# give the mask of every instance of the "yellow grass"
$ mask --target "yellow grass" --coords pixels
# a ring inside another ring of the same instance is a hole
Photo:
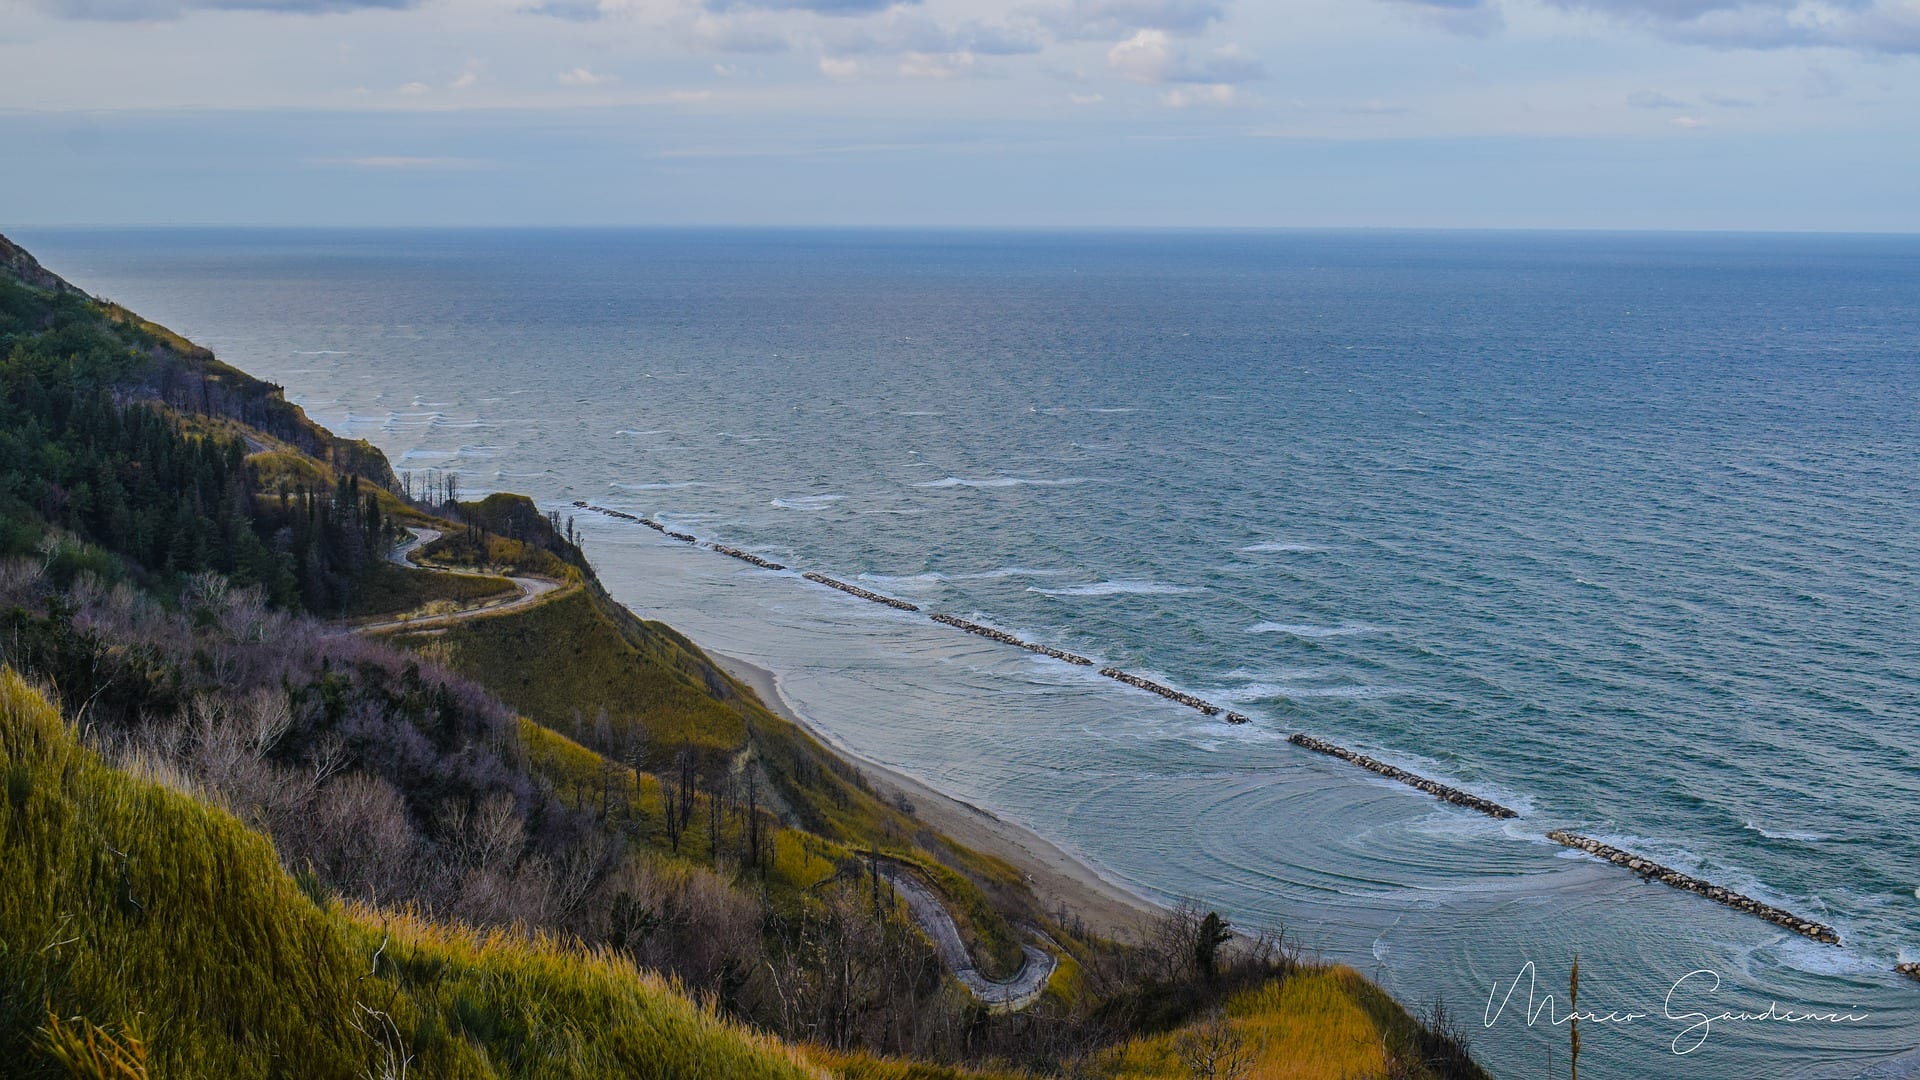
[[[1230,1027],[1255,1054],[1248,1080],[1359,1080],[1384,1074],[1385,1065],[1381,1033],[1354,995],[1355,985],[1363,980],[1348,967],[1310,970],[1231,997],[1225,1007]],[[1115,1080],[1166,1080],[1191,1075],[1178,1054],[1180,1031],[1132,1040],[1117,1050],[1108,1065]]]

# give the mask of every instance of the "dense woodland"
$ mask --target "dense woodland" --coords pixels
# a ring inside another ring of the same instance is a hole
[[[1438,1011],[1424,1028],[1363,979],[1310,964],[1276,937],[1235,938],[1217,915],[1182,905],[1122,943],[1094,938],[1067,912],[1040,911],[1014,869],[931,833],[906,805],[753,699],[672,629],[638,620],[606,598],[561,522],[512,495],[461,503],[447,480],[415,493],[363,449],[315,430],[274,395],[161,330],[20,269],[18,250],[0,242],[0,663],[44,690],[79,737],[59,771],[36,766],[49,738],[0,731],[0,832],[20,837],[84,776],[143,806],[160,790],[192,796],[169,820],[192,821],[209,805],[266,839],[298,896],[236,920],[333,920],[347,959],[389,983],[392,1000],[376,1010],[346,976],[330,991],[353,1015],[312,1021],[344,1040],[318,1075],[604,1075],[555,1069],[512,981],[461,982],[458,972],[510,958],[576,988],[640,967],[677,979],[646,994],[694,994],[731,1019],[805,1047],[808,1062],[849,1075],[1251,1075],[1255,1044],[1329,1055],[1326,1075],[1480,1076]],[[45,874],[75,859],[80,881],[112,898],[75,912],[0,884],[0,1057],[33,1076],[248,1075],[284,1049],[236,1039],[165,992],[183,937],[139,928],[166,917],[155,898],[205,887],[158,877],[171,855],[126,839],[46,856]],[[437,563],[545,576],[560,583],[552,599],[521,612],[388,640],[348,633],[332,617],[406,573],[414,584],[458,581],[384,563],[403,523],[438,528]],[[1041,935],[1062,960],[1040,1003],[1019,1014],[992,1014],[959,988],[877,870],[881,865],[920,876],[943,895],[983,971],[1010,973],[1024,938]],[[783,1057],[686,1012],[687,1045],[745,1047],[741,1075],[786,1075]],[[154,950],[107,965],[34,937],[80,919],[74,938]],[[576,1060],[675,1062],[666,1050],[601,1045],[570,1030]],[[380,967],[396,924],[440,958],[422,967]],[[507,928],[554,938],[471,938],[450,926]],[[1277,1018],[1314,1015],[1315,1043]],[[8,716],[37,715],[12,688]],[[107,1045],[141,1060],[116,1072]],[[908,1068],[873,1054],[946,1064]]]

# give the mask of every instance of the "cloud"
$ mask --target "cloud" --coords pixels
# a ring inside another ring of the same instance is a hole
[[[1234,105],[1238,99],[1236,87],[1226,84],[1208,84],[1175,87],[1162,94],[1162,103],[1171,108],[1186,108],[1198,106],[1211,106],[1222,107]]]
[[[1038,27],[987,23],[977,20],[949,27],[916,12],[893,9],[880,18],[851,23],[838,23],[822,28],[818,39],[825,51],[840,56],[905,53],[937,54],[966,52],[977,56],[1026,54],[1040,51],[1043,45]]]
[[[689,104],[704,102],[713,98],[713,91],[705,89],[697,90],[674,90],[669,93],[669,100],[676,103]]]
[[[846,81],[856,78],[860,72],[860,63],[855,60],[832,57],[822,57],[818,63],[820,71],[829,78],[838,81]]]
[[[902,4],[917,4],[920,0],[707,0],[707,9],[718,12],[743,9],[754,9],[776,11],[802,11],[831,16],[857,16],[874,14]]]
[[[1697,118],[1685,115],[1673,117],[1669,122],[1672,126],[1685,130],[1697,129],[1706,126],[1706,122]]]
[[[1260,62],[1233,45],[1216,49],[1197,60],[1191,57],[1185,45],[1171,40],[1165,30],[1140,30],[1129,38],[1113,46],[1108,53],[1108,67],[1122,78],[1141,83],[1187,83],[1225,85],[1264,78],[1264,71]]]
[[[365,9],[397,10],[415,7],[420,0],[30,0],[42,11],[60,18],[114,21],[159,21],[179,18],[192,10],[238,10],[310,15],[333,14]]]
[[[1418,20],[1452,33],[1474,37],[1486,37],[1503,28],[1504,18],[1500,9],[1492,0],[1390,0],[1394,5]]]
[[[397,88],[397,92],[405,95],[414,96],[424,95],[432,90],[425,82],[414,81],[403,84]]]
[[[963,50],[957,52],[942,54],[908,53],[900,62],[897,72],[904,77],[943,80],[977,74],[981,71],[974,53]]]
[[[1142,30],[1157,30],[1184,36],[1196,34],[1225,17],[1226,3],[1222,0],[1071,0],[1067,4],[1035,10],[1034,17],[1058,38],[1065,41],[1110,40],[1128,37]]]
[[[583,65],[558,74],[555,79],[563,85],[581,87],[609,84],[618,81],[617,76],[596,73]]]
[[[609,14],[598,0],[542,0],[540,2],[521,9],[524,13],[542,15],[569,21],[595,21]]]
[[[1068,100],[1074,105],[1083,106],[1098,104],[1105,100],[1104,95],[1097,93],[1071,93]]]
[[[676,25],[677,31],[684,40],[696,47],[712,51],[734,53],[767,54],[785,52],[791,47],[787,37],[777,28],[763,21],[764,16],[756,15],[715,14],[703,12]]]
[[[1920,0],[1543,0],[1548,6],[1564,10],[1593,12],[1640,25],[1671,41],[1722,48],[1759,50],[1816,47],[1835,47],[1870,53],[1920,54]]]

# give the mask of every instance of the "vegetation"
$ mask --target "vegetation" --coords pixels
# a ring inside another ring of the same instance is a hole
[[[47,702],[10,671],[0,673],[0,768],[8,787],[0,808],[0,900],[0,1055],[22,1076],[283,1076],[294,1062],[301,1077],[419,1076],[508,1077],[651,1076],[806,1077],[809,1072],[794,1053],[702,1010],[670,984],[609,950],[589,951],[548,937],[430,922],[417,915],[329,901],[319,905],[277,864],[271,844],[239,821],[186,795],[109,768],[79,743]]]
[[[1235,938],[1219,915],[1181,905],[1129,943],[1095,939],[1067,912],[1040,912],[1016,867],[950,841],[744,687],[671,627],[639,619],[604,595],[567,522],[512,494],[463,502],[453,475],[395,477],[377,451],[319,430],[273,389],[125,310],[85,297],[0,238],[0,977],[0,1057],[24,1077],[254,1076],[836,1076],[884,1078],[1237,1075],[1479,1076],[1440,1014],[1425,1027],[1358,975],[1306,965],[1273,940]],[[1041,1001],[1019,1014],[990,1014],[954,981],[878,868],[913,872],[942,898],[981,970],[1011,975],[1027,941],[1044,941],[1059,961]],[[563,584],[536,603],[376,640],[329,620],[474,603],[519,587],[472,571],[545,577]],[[394,566],[384,556],[404,524],[439,531],[424,560],[458,574]]]

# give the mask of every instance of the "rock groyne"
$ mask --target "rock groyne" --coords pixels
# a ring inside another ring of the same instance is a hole
[[[1646,879],[1657,880],[1672,887],[1697,894],[1740,911],[1756,916],[1823,943],[1840,945],[1839,934],[1832,928],[1695,877],[1681,873],[1642,857],[1584,836],[1562,831],[1548,833],[1550,839],[1634,871]]]
[[[1487,799],[1412,773],[1334,744],[1328,743],[1303,733],[1297,733],[1288,738],[1293,744],[1344,760],[1444,800],[1497,818],[1506,819],[1519,817],[1516,811]]]
[[[572,503],[575,507],[589,510],[619,519],[630,521],[641,521],[635,515],[589,503],[583,500],[576,500]]]
[[[1236,711],[1228,711],[1225,715],[1225,720],[1231,724],[1245,724],[1251,722],[1251,717]]]
[[[1916,980],[1920,980],[1920,962],[1908,962],[1897,964],[1894,970],[1898,973]]]
[[[709,545],[715,551],[747,562],[765,569],[778,571],[787,569],[784,565],[772,562],[739,549],[717,543],[713,543]]]
[[[950,615],[935,614],[930,616],[932,620],[984,637],[1081,666],[1092,666],[1094,661],[1085,657],[1048,646],[1026,641],[1008,633]]]
[[[1174,689],[1158,682],[1117,669],[1109,667],[1100,670],[1100,674],[1135,687],[1155,693],[1181,704],[1191,707],[1209,716],[1217,716],[1223,711],[1220,707],[1197,697]]]
[[[698,544],[697,537],[673,530],[655,520],[589,503],[584,500],[576,500],[572,503],[575,507],[597,512],[610,517],[642,524],[669,537],[683,542]],[[739,549],[717,543],[706,545],[718,552],[769,570],[779,571],[787,569],[784,565],[772,562]]]
[[[815,572],[808,572],[802,575],[806,579],[873,602],[883,604],[900,610],[916,612],[920,610],[918,606],[907,602],[884,596]]]

